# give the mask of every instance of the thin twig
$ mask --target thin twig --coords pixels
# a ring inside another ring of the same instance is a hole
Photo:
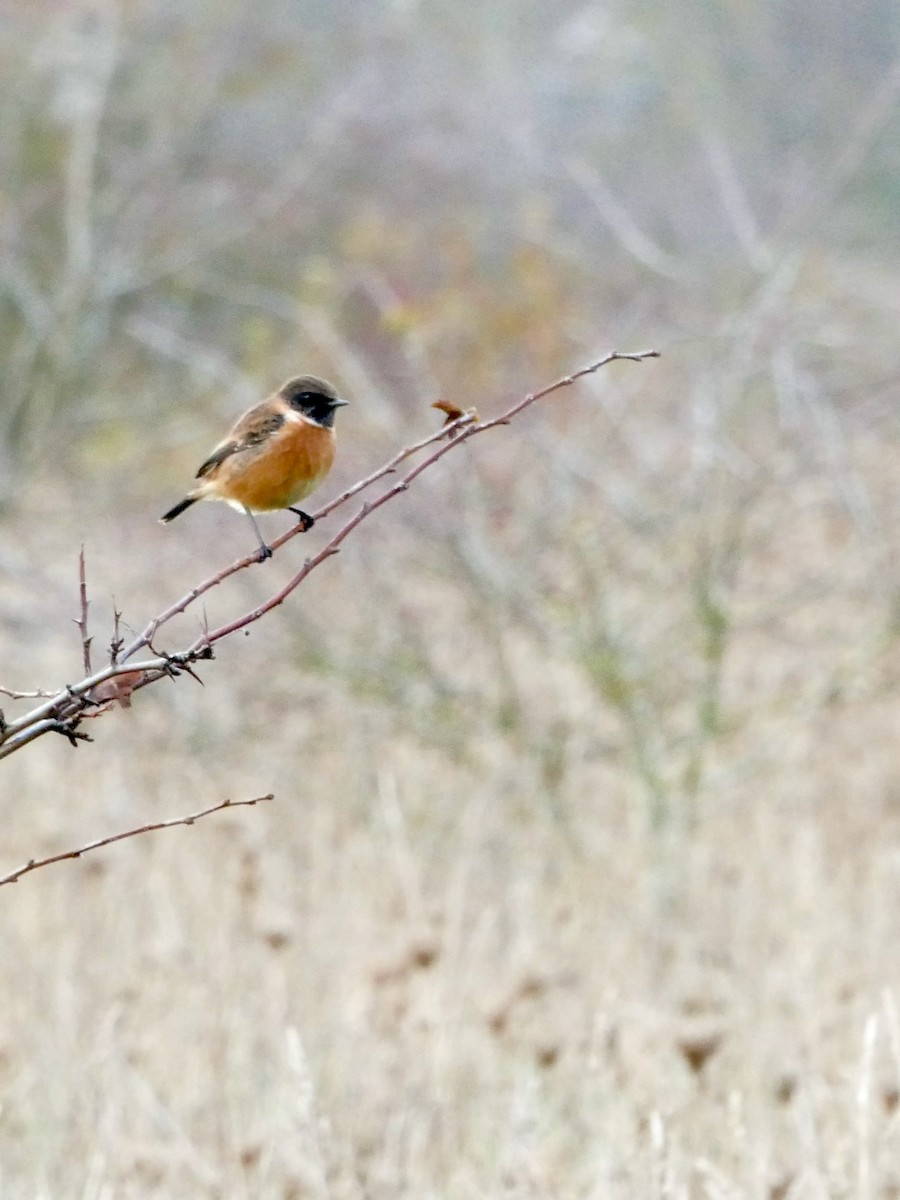
[[[77,859],[90,852],[123,840],[143,834],[178,826],[189,826],[209,815],[230,808],[251,806],[274,799],[274,795],[270,793],[247,800],[226,800],[200,811],[181,817],[150,823],[95,840],[72,850],[62,852],[40,859],[32,859],[17,869],[4,876],[0,876],[0,886],[15,883],[26,874],[61,861]]]
[[[113,632],[110,643],[109,652],[111,664],[117,664],[120,652],[124,643],[121,634],[121,630],[120,626],[122,614],[117,608],[114,602],[113,625]]]
[[[86,676],[90,675],[92,670],[91,661],[91,645],[92,639],[88,633],[88,616],[89,602],[87,594],[84,549],[83,543],[80,548],[79,561],[79,582],[80,616],[75,622],[81,632],[84,671]]]
[[[43,699],[53,697],[56,693],[44,690],[24,691],[19,691],[0,685],[0,694],[4,695],[14,700],[31,699]]]

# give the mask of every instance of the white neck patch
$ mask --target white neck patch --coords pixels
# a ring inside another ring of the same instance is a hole
[[[285,418],[287,422],[305,424],[317,428],[324,428],[320,424],[304,414],[299,412],[292,408],[288,408]]]

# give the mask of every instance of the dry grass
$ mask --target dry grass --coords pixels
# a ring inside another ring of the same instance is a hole
[[[614,367],[455,454],[380,512],[283,607],[189,678],[137,692],[133,706],[91,724],[97,742],[76,749],[50,736],[2,762],[0,871],[122,828],[272,791],[276,802],[123,843],[0,889],[0,1197],[4,1200],[805,1200],[900,1198],[900,821],[896,194],[899,78],[890,5],[816,0],[656,4],[263,4],[76,1],[12,6],[0,26],[0,684],[51,688],[80,674],[76,556],[84,540],[98,654],[116,602],[133,628],[249,545],[244,521],[204,505],[167,530],[155,521],[238,410],[299,369],[325,374],[352,396],[331,487],[350,483],[420,432],[438,396],[483,413],[614,346],[659,346],[659,364]],[[303,558],[301,541],[206,599],[214,623],[265,599]],[[193,615],[171,631],[169,650],[197,631]]]
[[[294,602],[205,669],[206,690],[187,680],[139,694],[132,709],[95,722],[96,744],[74,751],[61,740],[29,748],[3,764],[4,867],[135,822],[272,789],[276,803],[146,838],[36,874],[0,894],[3,988],[0,1016],[0,1155],[4,1197],[647,1197],[896,1197],[900,1079],[897,678],[900,667],[888,567],[895,554],[890,446],[849,425],[841,436],[869,519],[848,508],[833,463],[761,416],[741,444],[755,470],[691,470],[654,382],[619,376],[473,451],[465,478],[451,467],[396,504],[299,592]],[[142,500],[114,512],[106,500],[34,486],[12,517],[2,593],[5,684],[55,684],[81,663],[75,616],[77,543],[85,527],[96,633],[111,591],[135,626],[246,533],[233,515],[205,510],[173,534],[155,527]],[[235,582],[245,602],[289,570],[278,560]],[[585,448],[597,446],[609,469],[585,470]],[[348,473],[368,456],[348,433]],[[538,457],[539,433],[552,438],[553,455]]]

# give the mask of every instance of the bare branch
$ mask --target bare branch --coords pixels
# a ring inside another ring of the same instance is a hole
[[[344,491],[312,514],[317,523],[359,493],[391,474],[405,461],[430,445],[446,442],[440,451],[424,462],[422,469],[431,465],[451,449],[474,435],[508,423],[527,407],[616,361],[640,362],[661,356],[657,350],[630,353],[611,352],[601,359],[525,397],[495,418],[480,422],[474,409],[418,441],[400,450],[382,466]],[[139,636],[122,651],[119,661],[123,662],[139,650],[149,645],[158,630],[173,617],[183,612],[198,598],[238,571],[258,564],[258,554],[254,551],[198,585],[153,619]],[[259,617],[281,602],[321,562],[333,555],[348,533],[375,508],[402,491],[421,472],[417,471],[403,481],[404,485],[392,488],[372,506],[361,512],[336,534],[323,550],[306,563],[297,577],[269,603],[258,610]],[[302,523],[271,542],[273,552],[304,531]],[[194,646],[211,645],[212,640],[197,640]]]
[[[522,411],[537,401],[572,384],[610,362],[617,360],[641,361],[650,357],[660,357],[656,350],[631,354],[612,353],[602,360],[560,379],[543,389],[529,394],[498,416],[484,421],[473,421],[468,413],[446,425],[439,432],[443,439],[442,444],[375,500],[363,504],[359,509],[317,554],[306,560],[302,568],[276,593],[266,602],[235,620],[197,639],[185,652],[190,655],[253,623],[284,601],[317,566],[339,552],[340,545],[352,531],[380,507],[406,490],[415,479],[442,458],[472,437],[491,429],[507,424]],[[395,469],[395,465],[439,438],[431,437],[411,448],[402,451],[387,465],[343,494],[316,515],[316,519],[362,489]],[[280,540],[287,540],[298,531],[291,531]]]
[[[4,695],[14,700],[52,698],[56,693],[44,690],[24,691],[19,691],[0,685],[0,694]]]
[[[175,678],[188,663],[212,658],[212,649],[204,648],[187,656],[183,654],[163,655],[135,664],[112,664],[80,682],[51,695],[35,709],[19,718],[5,723],[0,731],[0,760],[42,734],[50,731],[63,732],[63,725],[73,730],[86,714],[86,710],[98,707],[117,697],[106,694],[97,686],[120,676],[143,676],[143,683],[153,682],[166,676]]]
[[[264,603],[212,631],[206,629],[191,645],[177,653],[154,652],[152,642],[160,628],[213,588],[238,571],[259,564],[257,553],[241,558],[199,584],[151,620],[141,634],[117,654],[110,665],[57,692],[27,714],[0,726],[0,760],[49,731],[64,733],[74,744],[85,736],[75,732],[83,719],[107,711],[113,699],[127,706],[131,693],[166,676],[174,678],[185,672],[195,676],[192,664],[212,658],[214,644],[260,619],[286,599],[318,566],[338,553],[343,541],[376,510],[405,491],[422,473],[474,436],[508,424],[529,406],[616,361],[640,362],[660,356],[657,350],[630,353],[613,352],[579,370],[527,395],[493,418],[481,421],[474,409],[462,414],[426,437],[399,451],[384,465],[349,488],[313,514],[317,522],[381,479],[395,473],[400,464],[432,445],[435,449],[380,495],[361,506],[317,553],[306,560],[300,570]],[[306,530],[303,522],[272,542],[273,551]],[[138,663],[127,662],[134,654],[147,647],[155,657]]]
[[[181,817],[150,823],[98,839],[72,850],[62,852],[39,859],[32,859],[20,867],[6,875],[0,877],[0,886],[17,882],[25,875],[52,864],[72,859],[77,859],[90,852],[123,840],[143,834],[178,826],[189,826],[209,815],[230,808],[251,806],[274,799],[274,795],[270,793],[252,799],[235,801],[228,799],[200,811]]]
[[[175,616],[183,612],[200,597],[238,571],[258,564],[258,554],[255,552],[233,563],[194,587],[177,601],[151,620],[141,634],[124,648],[119,655],[119,661],[124,662],[138,651],[148,646],[159,629]],[[384,465],[340,494],[313,514],[314,520],[319,521],[357,494],[396,470],[399,465],[411,456],[430,445],[440,441],[474,419],[474,415],[464,414],[451,426],[445,426],[417,442],[399,451]],[[275,551],[303,531],[302,523],[270,543]]]
[[[113,632],[109,647],[110,663],[115,664],[118,662],[120,653],[123,646],[124,642],[121,636],[121,620],[122,614],[114,604],[113,623]]]
[[[89,601],[87,596],[84,547],[82,543],[79,555],[79,582],[80,616],[75,622],[81,632],[83,656],[83,665],[86,677],[90,675],[92,670],[90,649],[92,640],[88,633],[88,617]]]

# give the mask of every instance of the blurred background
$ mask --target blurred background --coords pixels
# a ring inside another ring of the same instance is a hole
[[[897,326],[900,315],[900,9],[890,0],[516,2],[237,0],[3,0],[0,19],[0,685],[51,689],[80,677],[76,557],[85,544],[95,661],[103,661],[116,608],[131,629],[252,545],[247,523],[221,506],[199,506],[168,529],[156,524],[238,412],[299,370],[326,374],[353,403],[339,415],[340,454],[323,499],[435,427],[440,396],[485,414],[610,350],[660,349],[659,362],[615,364],[455,453],[377,515],[282,608],[221,651],[195,682],[161,683],[90,726],[92,746],[44,739],[0,764],[4,870],[125,827],[272,790],[277,799],[37,873],[0,893],[0,1169],[3,1197],[766,1197],[900,1195],[900,826]],[[333,518],[208,598],[209,621],[237,614],[273,593],[336,526]],[[196,636],[200,614],[170,628],[167,650]]]

